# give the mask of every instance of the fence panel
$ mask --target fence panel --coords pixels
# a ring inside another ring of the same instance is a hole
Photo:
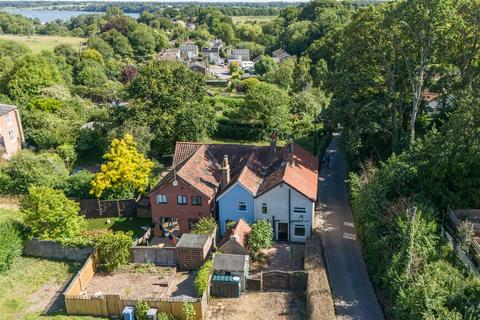
[[[176,266],[177,262],[177,249],[174,247],[156,247],[136,246],[131,249],[131,262],[136,263],[153,263],[160,266]]]
[[[137,204],[135,199],[117,200],[108,200],[86,199],[79,200],[81,213],[87,218],[112,217],[135,217],[137,209]]]
[[[79,248],[64,246],[61,244],[54,241],[46,240],[33,239],[25,241],[24,247],[24,255],[52,259],[64,259],[76,261],[85,261],[93,252],[93,248]]]

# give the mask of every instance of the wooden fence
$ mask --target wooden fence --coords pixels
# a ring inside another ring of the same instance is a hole
[[[458,228],[462,221],[468,220],[474,224],[474,229],[478,236],[478,228],[480,225],[480,210],[476,209],[459,209],[454,211],[448,208],[447,215],[447,228],[452,231],[452,234],[456,242],[458,242]],[[465,257],[460,257],[461,259],[467,258],[471,261],[478,271],[480,271],[480,245],[477,241],[473,241],[471,248],[471,254],[465,253],[460,248],[456,248],[456,251],[461,251],[460,255],[465,254]]]
[[[137,203],[135,199],[117,200],[109,200],[87,199],[81,199],[79,201],[81,213],[87,218],[112,217],[136,217]]]
[[[266,271],[251,277],[247,278],[247,289],[254,291],[281,291],[285,290],[296,291],[305,291],[307,285],[308,273],[302,270],[292,271],[285,271],[273,270],[271,271]]]
[[[130,259],[132,263],[152,263],[159,266],[177,266],[177,247],[156,247],[140,246],[136,246],[131,248],[131,252]]]
[[[95,296],[86,294],[86,288],[96,271],[96,258],[93,253],[87,260],[82,268],[77,274],[65,291],[64,295],[66,311],[71,315],[85,315],[107,317],[119,317],[126,306],[135,306],[137,299],[128,298],[120,295],[115,294]],[[208,306],[208,294],[206,291],[201,298],[154,298],[145,300],[151,308],[157,308],[159,312],[167,313],[182,318],[184,317],[183,308],[183,303],[191,303],[195,310],[197,320],[204,319]]]

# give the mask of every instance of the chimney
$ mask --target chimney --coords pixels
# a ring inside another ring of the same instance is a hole
[[[290,144],[290,149],[288,155],[288,160],[287,160],[290,166],[293,166],[294,165],[293,158],[293,152],[294,154],[293,145],[293,139],[292,142]]]
[[[227,155],[224,155],[224,159],[223,160],[221,169],[222,177],[222,187],[224,188],[229,184],[230,180],[230,168]]]
[[[269,157],[270,163],[273,162],[274,159],[276,155],[277,147],[276,149],[277,140],[277,136],[275,132],[273,131],[272,131],[270,139],[270,148]]]

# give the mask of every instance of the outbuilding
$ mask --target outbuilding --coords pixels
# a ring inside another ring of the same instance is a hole
[[[205,260],[210,252],[212,245],[212,237],[207,235],[199,234],[192,234],[184,233],[176,246],[177,250],[177,263],[179,268],[185,270],[195,270],[200,268],[203,264]]]
[[[245,291],[246,285],[246,280],[248,276],[249,272],[249,255],[224,254],[220,253],[213,255],[213,272],[214,276],[216,275],[235,276],[239,277],[241,291]]]

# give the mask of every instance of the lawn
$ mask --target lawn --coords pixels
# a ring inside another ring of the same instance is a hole
[[[60,44],[69,44],[78,50],[85,41],[85,39],[76,37],[49,36],[35,35],[31,36],[9,35],[0,35],[0,39],[10,40],[22,43],[31,49],[35,53],[41,52],[43,50],[48,50],[53,51],[54,48]]]
[[[104,230],[106,229],[114,231],[133,231],[133,237],[137,238],[143,235],[146,232],[140,227],[150,226],[153,221],[149,218],[127,218],[122,217],[118,218],[103,218],[87,219],[87,230]]]
[[[100,318],[66,316],[63,305],[60,304],[56,310],[49,309],[51,311],[48,316],[44,316],[43,313],[60,288],[67,278],[77,272],[82,265],[79,263],[56,261],[26,257],[20,257],[16,261],[11,270],[4,274],[0,275],[0,286],[2,289],[0,292],[0,318],[5,319],[46,320],[92,320]]]
[[[21,212],[20,211],[16,209],[4,208],[0,208],[0,222],[2,222],[9,219],[21,220],[22,216]]]
[[[231,17],[234,24],[236,24],[248,22],[267,22],[267,21],[275,19],[277,16],[233,16]]]

